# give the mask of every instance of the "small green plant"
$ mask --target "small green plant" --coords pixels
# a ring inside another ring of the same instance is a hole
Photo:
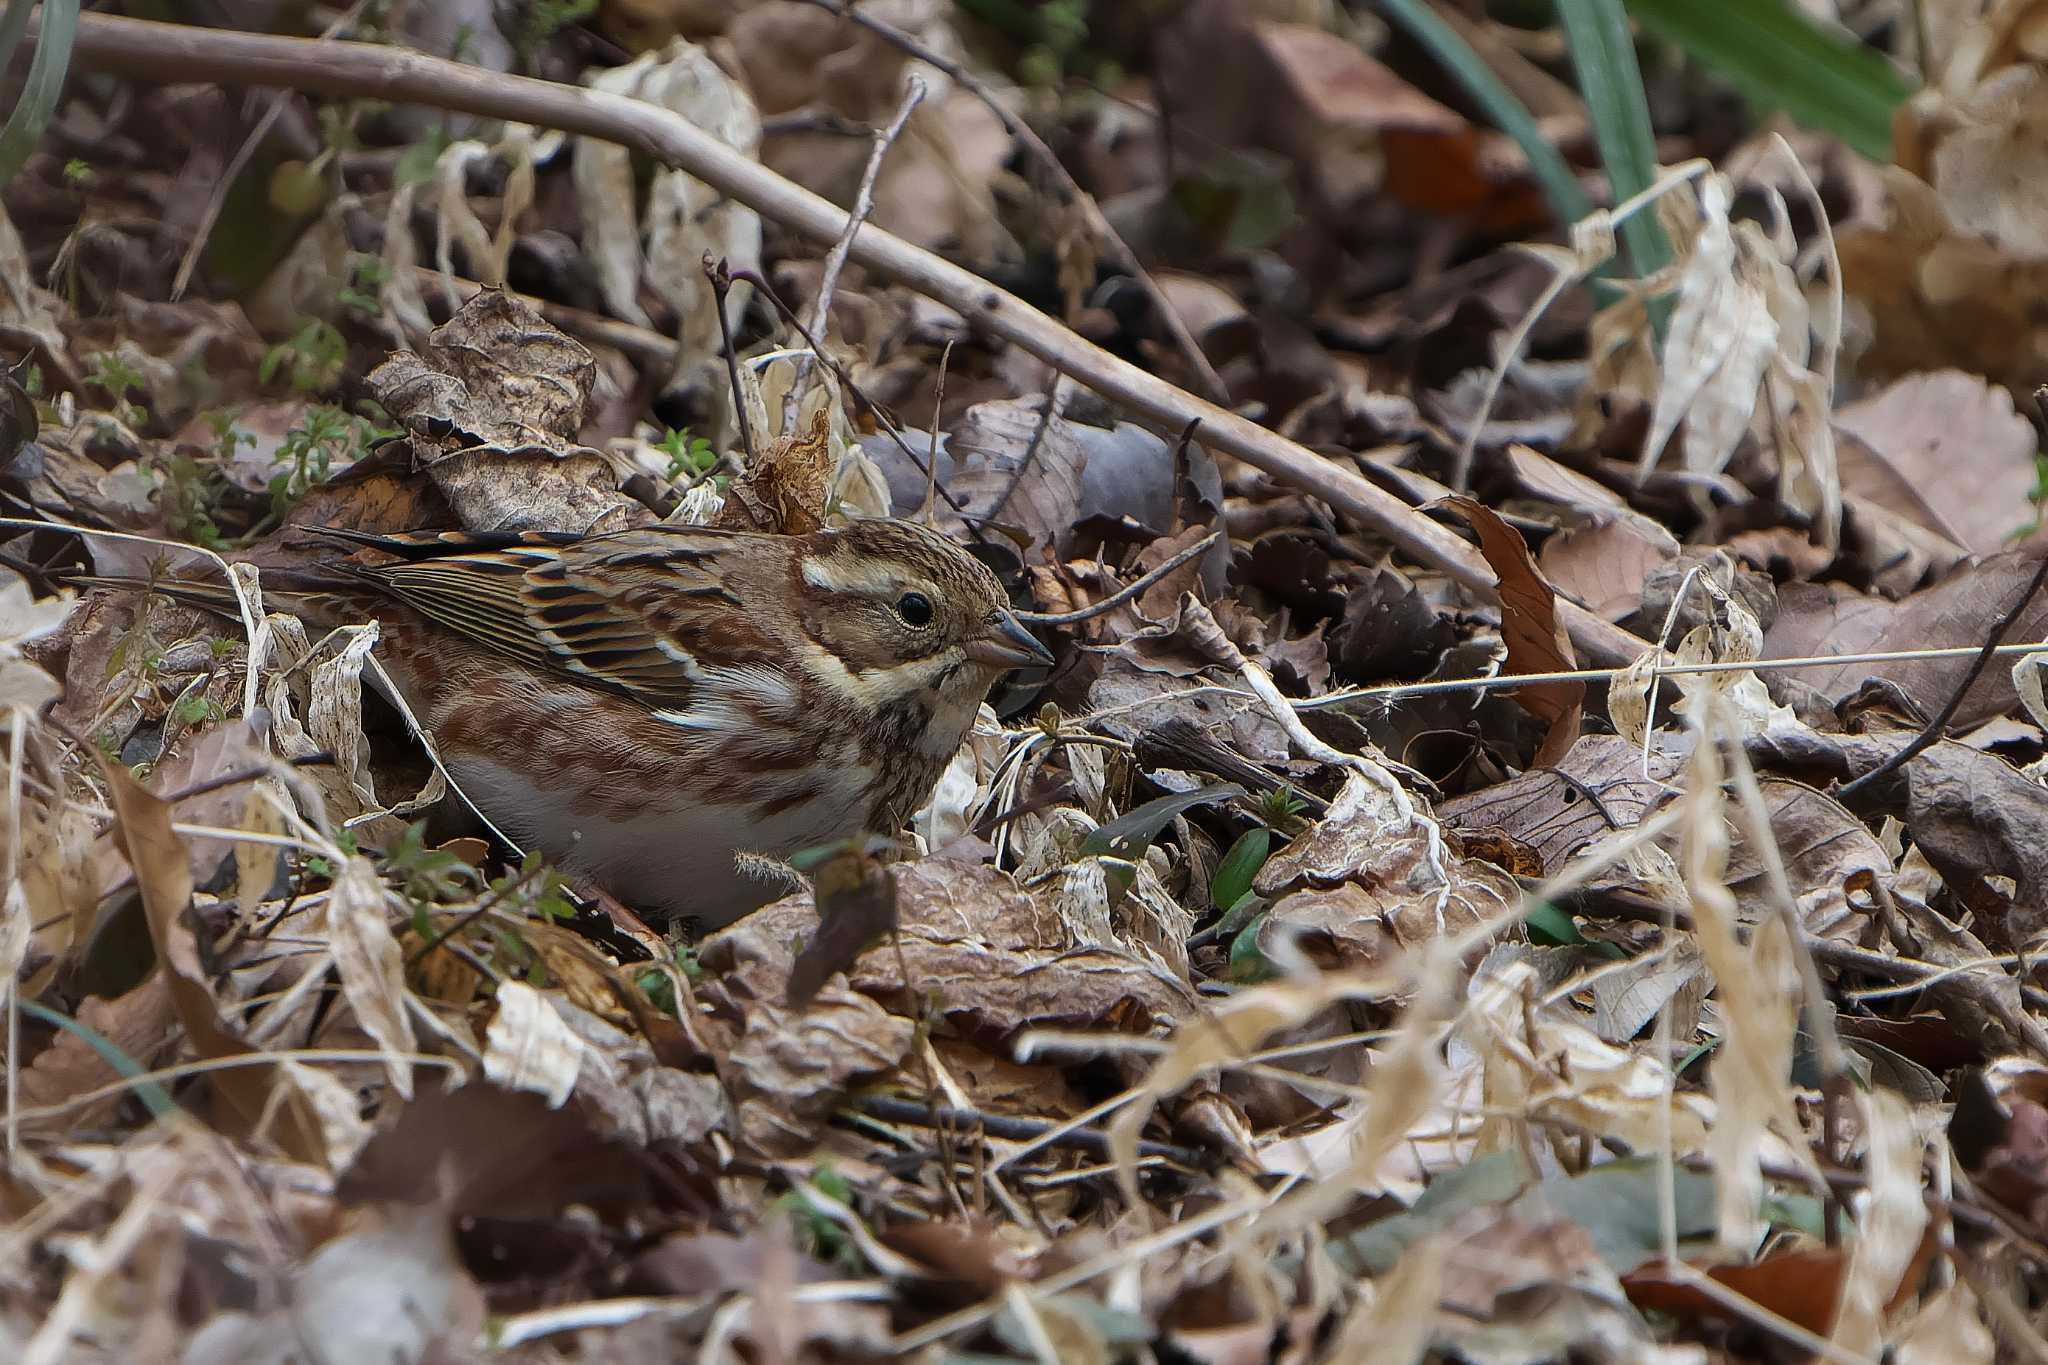
[[[1227,912],[1237,907],[1240,902],[1252,896],[1252,882],[1268,856],[1273,842],[1272,831],[1263,825],[1247,831],[1235,841],[1218,865],[1211,882],[1211,903],[1218,910]]]
[[[397,185],[424,184],[432,179],[434,169],[441,155],[451,143],[451,135],[445,127],[437,125],[428,128],[421,138],[409,146],[401,155],[393,174]]]
[[[169,457],[157,470],[163,508],[169,529],[182,539],[213,549],[219,549],[225,539],[213,517],[214,501],[223,481],[219,467],[210,463],[203,465],[188,456],[180,454]]]
[[[1306,807],[1295,790],[1285,787],[1278,787],[1264,793],[1260,799],[1260,817],[1268,825],[1276,829],[1283,828],[1300,817]]]
[[[346,309],[365,319],[374,319],[381,312],[380,289],[390,278],[389,268],[380,257],[369,253],[353,252],[348,255],[348,276],[336,294],[337,301]]]
[[[225,463],[233,460],[237,450],[243,446],[254,447],[257,442],[256,436],[237,427],[235,413],[225,410],[214,410],[203,414],[204,419],[214,432],[216,458]]]
[[[63,178],[66,184],[74,188],[82,188],[91,185],[95,179],[95,173],[90,165],[81,158],[70,158],[65,164],[62,171]]]
[[[1088,47],[1093,0],[1046,0],[1034,6],[1021,6],[1013,0],[960,0],[960,8],[976,19],[998,30],[1021,45],[1016,74],[1024,84],[1043,89],[1056,88],[1072,75],[1087,75],[1098,84],[1105,84],[1107,62]]]
[[[673,980],[669,973],[649,967],[636,977],[637,984],[655,1007],[672,1016],[679,1016],[681,1007]],[[674,945],[672,962],[677,972],[687,980],[694,982],[702,979],[704,973],[693,945]]]
[[[670,457],[666,476],[672,481],[688,478],[700,478],[715,466],[719,457],[708,439],[701,436],[692,436],[686,427],[682,430],[668,429],[657,447]]]
[[[141,408],[128,400],[127,395],[132,392],[147,393],[145,377],[125,357],[114,351],[100,351],[87,356],[87,380],[107,393],[113,402],[113,413],[117,420],[128,426],[140,425],[144,415]]]
[[[304,867],[307,875],[324,879],[332,880],[337,870],[329,859],[321,855],[313,855],[305,858]],[[344,828],[335,833],[334,844],[346,855],[352,856],[360,850],[354,830]]]
[[[347,341],[335,326],[323,319],[308,317],[291,337],[268,348],[259,366],[259,382],[270,384],[281,375],[294,393],[315,394],[329,391],[340,381],[347,357]]]
[[[492,880],[489,885],[492,892],[511,906],[550,920],[568,919],[575,914],[575,908],[569,898],[567,882],[551,868],[544,867],[538,853],[527,853],[517,871]]]
[[[2007,537],[2008,542],[2023,540],[2037,532],[2048,519],[2048,452],[2037,451],[2034,458],[2035,468],[2035,484],[2029,495],[2030,501],[2036,513],[2032,522],[2009,533]]]
[[[397,845],[387,856],[386,866],[399,882],[400,893],[415,907],[442,903],[467,893],[479,878],[477,870],[453,852],[426,846],[425,821],[409,824]]]
[[[226,719],[226,711],[219,702],[199,692],[193,692],[181,697],[172,709],[172,716],[180,724],[186,727],[193,727]]]
[[[338,458],[357,458],[380,433],[372,424],[328,404],[309,408],[302,422],[288,431],[274,458],[281,470],[269,481],[273,512],[281,517],[301,500],[308,491],[329,478]]]
[[[832,1218],[816,1209],[799,1193],[793,1191],[778,1198],[773,1207],[791,1218],[799,1246],[817,1259],[857,1272],[864,1268],[861,1255],[844,1229]],[[818,1192],[842,1205],[851,1205],[856,1194],[846,1177],[827,1165],[822,1165],[811,1175],[810,1183]]]

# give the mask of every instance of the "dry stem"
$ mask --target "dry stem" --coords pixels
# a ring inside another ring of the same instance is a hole
[[[874,136],[872,149],[843,232],[827,255],[810,322],[810,331],[821,339],[825,336],[836,287],[856,236],[872,210],[875,187],[886,156],[927,94],[925,83],[913,75],[907,82],[903,98],[889,125]],[[785,404],[783,415],[783,435],[788,436],[796,431],[800,404],[794,399],[795,390],[807,379],[816,361],[809,353],[798,361],[791,401]]]

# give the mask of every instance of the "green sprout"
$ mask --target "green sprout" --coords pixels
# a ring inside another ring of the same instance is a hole
[[[670,482],[686,478],[700,478],[716,465],[718,456],[709,440],[701,436],[694,436],[686,429],[668,429],[655,447],[670,457],[666,475]]]
[[[269,384],[281,375],[294,392],[304,394],[325,393],[339,384],[347,357],[347,341],[332,324],[323,319],[308,317],[289,339],[269,347],[259,365],[258,376],[260,383]]]

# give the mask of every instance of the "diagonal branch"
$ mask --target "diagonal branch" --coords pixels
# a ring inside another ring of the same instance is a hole
[[[241,33],[91,14],[81,15],[74,56],[83,65],[141,80],[281,86],[338,97],[373,97],[550,127],[619,143],[679,168],[820,244],[835,242],[849,221],[845,211],[743,155],[667,109],[627,97],[473,68],[407,50],[364,44]],[[961,267],[870,225],[854,241],[850,256],[867,268],[945,304],[973,324],[1026,350],[1103,396],[1173,431],[1201,418],[1206,443],[1321,499],[1415,560],[1439,569],[1470,589],[1492,590],[1495,575],[1476,551],[1454,533],[1377,487],[1348,465],[1319,456],[1291,440],[1187,392],[1093,345],[1057,321]],[[1648,649],[1646,642],[1574,604],[1559,603],[1574,643],[1594,662],[1627,663]]]

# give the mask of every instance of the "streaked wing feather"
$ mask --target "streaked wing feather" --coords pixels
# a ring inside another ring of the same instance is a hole
[[[732,549],[733,537],[712,533],[633,532],[570,544],[549,543],[532,536],[486,548],[448,547],[450,551],[365,570],[391,594],[439,624],[503,654],[622,692],[657,708],[687,709],[699,685],[698,662],[650,615],[655,606],[671,617],[694,601],[705,611],[740,605],[717,574],[718,552]]]

